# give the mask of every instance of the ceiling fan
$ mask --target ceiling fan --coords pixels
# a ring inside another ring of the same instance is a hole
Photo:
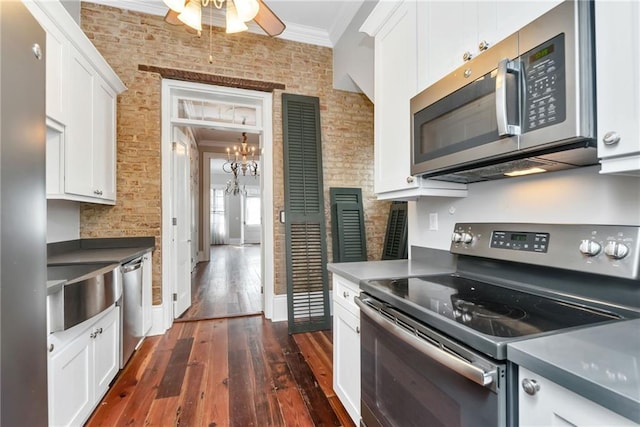
[[[277,36],[284,31],[285,25],[265,3],[261,0],[162,0],[170,8],[165,17],[166,22],[173,25],[184,24],[200,32],[202,28],[202,8],[209,6],[221,9],[226,2],[226,33],[245,32],[248,28],[245,23],[252,20],[258,25],[270,36]]]

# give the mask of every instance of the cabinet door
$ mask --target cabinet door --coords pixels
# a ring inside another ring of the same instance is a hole
[[[380,193],[417,187],[417,180],[409,179],[410,175],[410,98],[416,94],[416,2],[405,0],[375,37],[375,153],[375,192]]]
[[[93,147],[93,97],[94,77],[92,68],[84,58],[72,47],[70,51],[69,78],[69,116],[65,146],[65,192],[85,196],[94,197],[93,172],[93,160],[94,156]]]
[[[539,375],[520,367],[519,372],[519,389],[518,396],[519,418],[519,427],[574,426],[578,427],[595,426],[637,426],[632,421],[617,414]],[[525,393],[522,386],[523,380],[535,381],[539,388],[533,395]]]
[[[640,3],[635,1],[619,2],[608,2],[600,1],[595,3],[596,19],[597,106],[598,154],[601,159],[611,159],[611,163],[603,161],[603,172],[623,172],[640,170],[640,57],[637,53],[640,49]],[[606,134],[611,135],[612,144],[604,144]],[[619,141],[614,143],[613,133],[617,134]],[[627,156],[626,162],[623,156]]]
[[[464,63],[463,54],[467,51],[475,56],[477,44],[478,20],[478,4],[476,0],[447,2],[443,1],[418,2],[418,13],[420,25],[418,26],[419,36],[419,51],[425,71],[420,73],[420,91],[451,72]]]
[[[93,343],[87,330],[48,359],[49,424],[54,426],[71,425],[81,425],[93,409],[94,384],[93,375],[92,347]]]
[[[337,302],[334,306],[334,370],[334,387],[336,394],[356,425],[359,425],[360,413],[360,339],[359,318]]]
[[[120,359],[119,355],[120,319],[120,307],[117,306],[99,321],[95,325],[92,329],[94,335],[93,342],[94,374],[95,391],[94,400],[96,401],[102,397],[108,389],[109,384],[118,372]]]
[[[65,38],[59,30],[52,26],[46,28],[46,116],[62,125],[66,125],[66,103],[68,50],[68,44]]]
[[[94,194],[99,198],[115,201],[116,195],[116,155],[115,138],[116,120],[115,116],[116,112],[116,95],[101,78],[95,77],[94,81],[93,108],[94,137],[93,140],[93,168]]]

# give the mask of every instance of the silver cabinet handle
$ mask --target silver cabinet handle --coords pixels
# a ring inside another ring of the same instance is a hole
[[[54,345],[55,344],[50,344],[48,350],[49,352],[53,352],[54,348],[55,348]]]
[[[522,387],[524,391],[528,394],[533,396],[534,395],[540,390],[540,385],[533,379],[528,379],[526,378],[522,380]]]
[[[463,55],[463,61],[467,62],[473,58],[473,54],[469,51],[465,51]]]
[[[488,49],[490,45],[486,40],[482,40],[479,44],[478,48],[479,48],[480,51],[484,51]]]
[[[414,182],[415,180],[416,179],[412,176],[408,176],[406,179],[406,182],[410,184]]]
[[[97,195],[103,195],[103,192],[100,190],[94,190],[94,194]]]
[[[350,297],[349,296],[349,293],[346,291],[343,292],[343,297],[346,298]]]
[[[357,334],[360,334],[360,330],[359,326],[356,326],[356,330],[355,328]]]
[[[39,44],[38,43],[34,43],[32,47],[32,51],[35,57],[39,60],[43,59],[42,58],[42,50]]]
[[[613,145],[617,144],[620,140],[620,137],[618,133],[614,131],[610,131],[610,132],[605,133],[602,140],[605,145]]]

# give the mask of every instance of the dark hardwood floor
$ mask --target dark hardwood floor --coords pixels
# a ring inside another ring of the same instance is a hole
[[[257,314],[262,312],[262,302],[260,268],[260,245],[211,245],[210,261],[198,264],[192,278],[192,305],[177,321],[190,321],[204,319],[224,318]]]
[[[147,338],[115,381],[110,390],[88,422],[87,426],[231,426],[236,427],[259,426],[354,426],[332,389],[332,337],[330,331],[288,335],[286,322],[273,323],[259,316],[176,323],[165,335]]]

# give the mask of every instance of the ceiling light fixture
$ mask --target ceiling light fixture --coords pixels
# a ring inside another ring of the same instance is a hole
[[[284,23],[270,10],[262,0],[186,0],[162,0],[170,9],[165,18],[168,23],[176,25],[181,22],[199,32],[202,32],[202,9],[210,5],[221,10],[226,1],[226,33],[234,33],[249,30],[245,23],[253,20],[266,32],[271,36],[275,36],[281,34],[285,27]]]

